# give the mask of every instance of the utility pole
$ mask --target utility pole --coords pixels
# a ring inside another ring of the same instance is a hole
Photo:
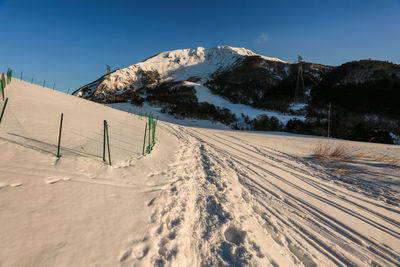
[[[331,102],[329,102],[328,117],[328,131],[327,136],[329,139],[330,135],[330,122],[331,108]]]
[[[299,54],[298,56],[298,72],[296,86],[294,99],[294,103],[305,102],[305,89],[303,75],[302,60],[303,60],[301,56]]]

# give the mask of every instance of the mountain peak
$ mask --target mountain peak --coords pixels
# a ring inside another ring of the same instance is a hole
[[[131,89],[137,89],[149,85],[167,81],[185,81],[193,79],[197,79],[204,83],[213,75],[218,72],[224,71],[234,67],[249,57],[258,57],[263,60],[283,63],[288,64],[280,59],[267,57],[259,55],[248,49],[224,45],[210,48],[201,47],[184,49],[180,49],[162,52],[143,61],[115,71],[103,76],[98,80],[81,88],[74,94],[84,97],[91,96],[95,98],[101,98],[112,92],[116,93]]]

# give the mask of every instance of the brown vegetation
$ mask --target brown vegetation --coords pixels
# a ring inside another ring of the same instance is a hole
[[[385,155],[374,155],[363,153],[356,149],[347,147],[343,144],[339,144],[335,145],[326,143],[320,143],[313,148],[312,157],[329,166],[330,170],[340,176],[345,175],[349,171],[348,164],[352,162],[363,160],[371,160],[383,163],[388,165],[392,167],[400,167],[400,159],[393,156]]]
[[[362,153],[356,150],[351,150],[347,148],[342,144],[341,144],[334,146],[325,143],[325,144],[320,143],[313,149],[313,153],[312,156],[319,159],[323,161],[328,161],[326,160],[341,162],[350,162],[360,158],[364,157],[366,156]]]

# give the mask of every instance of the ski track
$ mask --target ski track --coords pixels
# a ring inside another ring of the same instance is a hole
[[[277,253],[287,261],[285,265],[300,266],[334,265],[341,266],[366,265],[387,265],[398,266],[400,262],[400,252],[380,242],[367,233],[354,228],[344,220],[337,217],[336,212],[352,221],[356,221],[375,231],[378,231],[394,239],[400,239],[400,224],[397,218],[400,213],[397,205],[391,205],[381,200],[387,197],[392,199],[394,204],[399,201],[391,190],[382,184],[380,197],[372,197],[366,186],[358,189],[356,184],[351,186],[344,181],[332,183],[333,177],[322,166],[317,166],[308,159],[291,155],[263,145],[255,145],[236,136],[174,125],[163,124],[163,127],[180,140],[181,146],[176,153],[177,158],[170,168],[160,174],[165,176],[169,186],[148,204],[154,206],[151,223],[142,240],[132,242],[121,259],[122,266],[148,264],[158,266],[278,266]],[[273,244],[270,251],[262,247],[263,240]],[[136,257],[132,251],[142,250]],[[247,225],[255,225],[251,230]],[[329,206],[330,212],[324,209]]]

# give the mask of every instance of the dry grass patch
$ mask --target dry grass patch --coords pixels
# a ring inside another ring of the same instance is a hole
[[[341,144],[334,146],[324,143],[325,144],[320,143],[313,149],[313,153],[312,156],[319,159],[323,161],[349,162],[351,162],[364,157],[366,156],[362,153],[358,151],[360,150],[346,148],[343,144]]]
[[[400,159],[392,156],[386,155],[382,155],[373,157],[372,158],[380,162],[385,163],[393,167],[400,167]]]
[[[348,167],[348,163],[353,162],[365,157],[365,155],[356,149],[352,149],[348,148],[343,144],[333,145],[325,143],[320,143],[314,147],[312,153],[312,157],[316,159],[322,163],[328,168],[331,173],[341,177],[345,176],[352,169]]]
[[[400,167],[400,159],[392,156],[386,155],[376,155],[366,154],[361,152],[357,149],[345,147],[344,144],[333,145],[326,143],[320,143],[313,148],[312,156],[322,162],[327,164],[340,166],[339,169],[346,169],[347,163],[354,162],[358,160],[364,159],[368,159],[383,163],[393,167]]]

